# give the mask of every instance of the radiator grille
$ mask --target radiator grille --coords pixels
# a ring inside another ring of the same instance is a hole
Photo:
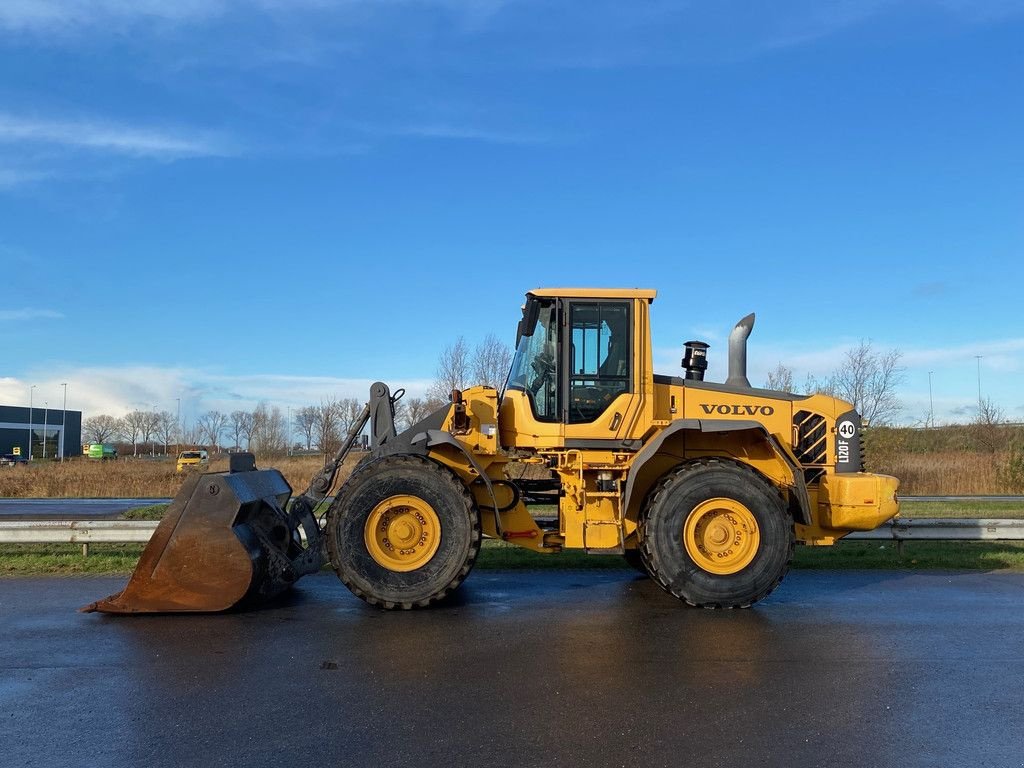
[[[866,427],[862,427],[859,431],[858,437],[860,461],[859,467],[861,472],[865,472],[865,460],[866,454],[865,437]]]
[[[827,442],[827,432],[825,419],[822,415],[807,411],[799,411],[794,416],[793,422],[797,432],[797,443],[795,447],[796,456],[804,468],[805,482],[809,485],[817,482],[824,473],[827,454],[826,446]]]

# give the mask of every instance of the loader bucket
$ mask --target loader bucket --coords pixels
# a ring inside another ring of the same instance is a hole
[[[205,474],[189,479],[175,498],[144,551],[124,591],[81,608],[82,612],[133,613],[224,611],[241,603],[255,604],[284,592],[302,575],[319,570],[325,559],[319,527],[306,498],[301,498],[286,512],[291,489],[278,470],[256,471],[250,457],[250,471]]]

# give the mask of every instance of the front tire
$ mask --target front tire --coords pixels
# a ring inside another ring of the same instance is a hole
[[[444,598],[459,586],[471,570],[480,549],[481,533],[478,512],[468,491],[454,473],[429,459],[410,455],[392,455],[371,462],[356,471],[339,492],[328,513],[327,538],[329,557],[341,581],[357,596],[371,604],[390,609],[424,607]]]
[[[650,492],[639,520],[640,553],[650,575],[669,593],[691,605],[710,608],[747,607],[770,594],[789,570],[794,548],[793,525],[778,490],[747,466],[716,458],[706,458],[683,465],[662,479]]]

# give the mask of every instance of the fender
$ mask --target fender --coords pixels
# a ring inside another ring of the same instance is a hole
[[[410,442],[412,446],[418,447],[422,444],[427,449],[442,445],[452,446],[460,451],[485,485],[492,503],[492,508],[494,512],[495,529],[499,537],[503,534],[498,505],[491,479],[465,446],[448,432],[437,429],[429,429],[413,436]]]
[[[791,472],[792,479],[791,488],[796,498],[797,508],[793,510],[795,522],[810,526],[812,521],[811,517],[810,502],[802,469],[796,460],[779,440],[769,433],[762,423],[751,420],[697,419],[681,419],[670,424],[638,452],[629,469],[624,494],[622,510],[628,510],[636,492],[635,481],[642,467],[659,452],[667,439],[681,432],[692,431],[707,433],[718,433],[754,430]]]

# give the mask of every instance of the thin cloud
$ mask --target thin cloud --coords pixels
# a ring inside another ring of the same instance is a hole
[[[131,156],[170,159],[207,156],[225,156],[232,153],[226,145],[212,137],[84,119],[59,120],[21,117],[7,113],[0,113],[0,144],[30,144],[53,145],[68,148],[90,150]]]
[[[68,383],[68,409],[82,411],[85,417],[107,414],[119,417],[132,410],[165,410],[176,414],[179,398],[183,419],[188,423],[209,410],[227,411],[252,409],[260,401],[284,410],[318,403],[325,398],[355,398],[362,402],[366,400],[373,380],[322,376],[287,376],[275,374],[230,375],[207,369],[141,365],[94,367],[50,366],[46,371],[29,372],[18,377],[0,377],[0,404],[29,405],[29,387],[35,385],[34,396],[37,405],[46,400],[52,405],[63,396],[62,383]],[[392,377],[391,386],[406,388],[409,397],[424,397],[432,383],[430,379],[414,376]]]
[[[507,4],[509,0],[174,0],[170,3],[166,0],[5,0],[0,6],[0,27],[17,31],[60,32],[99,28],[115,31],[128,25],[147,24],[181,25],[215,21],[234,12],[293,17],[297,11],[324,13],[344,13],[355,17],[368,11],[422,6],[433,7],[446,11],[459,20],[461,29],[472,31],[481,28]]]
[[[0,310],[0,321],[24,321],[38,319],[61,319],[65,316],[60,312],[54,310],[37,308],[22,308],[24,309],[6,310]]]
[[[27,170],[7,168],[0,168],[0,190],[10,189],[23,186],[47,179],[53,176],[52,172],[41,170]]]
[[[364,132],[384,136],[405,137],[446,140],[460,140],[500,144],[523,145],[542,144],[550,141],[549,137],[538,134],[512,131],[484,129],[472,126],[443,123],[424,123],[393,126],[366,124],[360,124],[355,127]]]
[[[5,0],[0,6],[0,27],[16,30],[62,30],[85,27],[105,26],[115,21],[124,20],[144,19],[150,22],[156,21],[185,23],[219,16],[226,10],[227,3],[216,0],[176,0],[169,2],[162,0]]]

